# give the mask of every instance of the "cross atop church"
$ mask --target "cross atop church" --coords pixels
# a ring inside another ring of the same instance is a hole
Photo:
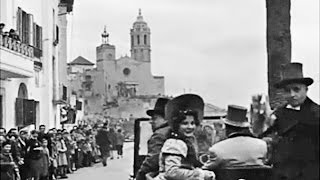
[[[104,32],[101,34],[102,38],[102,44],[109,44],[109,33],[107,33],[106,28],[106,26],[104,26]]]

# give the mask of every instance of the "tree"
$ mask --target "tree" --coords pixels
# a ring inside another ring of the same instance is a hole
[[[273,88],[275,83],[281,80],[281,69],[283,65],[291,62],[291,42],[290,21],[291,19],[290,14],[291,0],[266,0],[267,16],[267,43],[268,65],[268,89],[270,100],[270,104],[272,109],[280,106],[285,103],[283,96],[283,91],[278,89]]]

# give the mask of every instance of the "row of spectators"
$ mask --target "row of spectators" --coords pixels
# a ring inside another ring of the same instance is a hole
[[[67,174],[77,170],[79,168],[92,166],[95,163],[100,161],[100,151],[95,139],[98,129],[97,127],[91,128],[87,126],[75,126],[70,132],[65,129],[49,129],[46,133],[46,128],[43,124],[39,126],[39,131],[33,129],[30,133],[24,129],[19,131],[13,127],[7,133],[5,128],[0,128],[0,136],[1,152],[0,156],[1,174],[1,180],[24,180],[28,179],[41,180],[51,180],[61,178],[68,178]],[[117,135],[111,127],[108,131],[112,132],[108,137],[112,143],[111,145],[110,154],[112,160],[113,158],[113,150],[116,146],[116,139]]]

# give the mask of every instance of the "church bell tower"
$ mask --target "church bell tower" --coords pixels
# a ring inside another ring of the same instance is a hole
[[[151,47],[150,44],[150,29],[147,24],[143,19],[143,17],[141,14],[141,9],[139,9],[139,13],[136,21],[134,22],[133,27],[130,32],[131,40],[131,57],[137,61],[150,62]]]

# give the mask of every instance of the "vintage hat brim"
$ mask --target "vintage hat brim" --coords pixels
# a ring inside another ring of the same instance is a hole
[[[159,110],[155,110],[151,109],[152,110],[147,110],[146,113],[148,116],[154,116],[156,114],[160,115],[164,115],[164,111]]]
[[[197,117],[199,122],[201,122],[203,118],[204,110],[204,104],[203,99],[199,96],[195,94],[184,94],[177,97],[176,97],[167,103],[165,110],[165,120],[166,118],[169,122],[170,126],[173,126],[174,122],[173,118],[181,111],[187,110],[191,110],[197,113]]]
[[[232,126],[239,127],[244,127],[242,128],[250,127],[250,123],[248,122],[239,122],[231,121],[226,118],[224,118],[223,121],[224,123]]]
[[[307,86],[311,86],[309,85],[313,84],[314,80],[311,78],[297,78],[295,79],[286,79],[279,82],[274,85],[277,88],[282,88],[287,85],[290,84],[297,83],[301,84],[305,84]]]

